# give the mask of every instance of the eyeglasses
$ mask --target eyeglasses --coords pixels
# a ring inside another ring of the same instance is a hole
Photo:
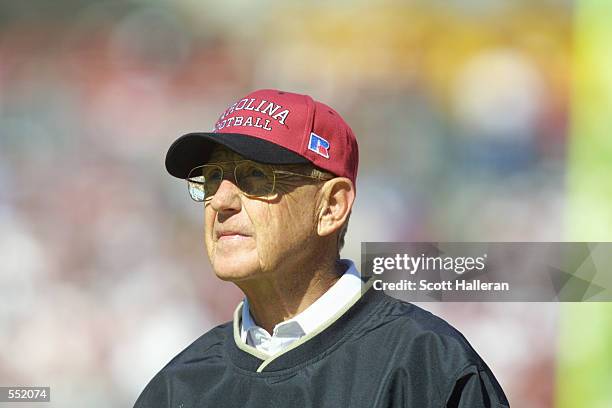
[[[224,178],[224,166],[227,170],[229,165],[233,164],[233,180],[238,188],[247,196],[258,197],[266,197],[273,194],[278,181],[283,178],[293,176],[309,178],[322,181],[326,181],[332,178],[321,173],[320,175],[316,169],[311,175],[296,173],[284,170],[279,170],[270,165],[262,164],[247,160],[240,161],[220,162],[219,163],[202,165],[194,168],[190,171],[187,178],[189,194],[194,201],[199,202],[203,202],[212,198],[219,188]]]

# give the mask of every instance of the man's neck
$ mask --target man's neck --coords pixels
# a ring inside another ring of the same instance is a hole
[[[277,324],[292,318],[306,309],[324,294],[329,288],[335,284],[345,271],[341,264],[335,263],[321,268],[315,268],[310,271],[303,270],[296,273],[278,274],[271,278],[264,278],[254,282],[243,283],[239,285],[249,301],[249,310],[257,325],[263,328],[271,334]],[[286,279],[290,276],[294,279]]]

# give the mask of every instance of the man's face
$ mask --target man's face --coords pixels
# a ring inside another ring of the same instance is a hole
[[[223,280],[238,281],[280,273],[298,266],[308,258],[310,245],[317,235],[316,198],[318,189],[317,185],[298,178],[293,178],[277,184],[271,198],[246,197],[235,184],[231,175],[226,174],[224,169],[224,179],[215,195],[205,202],[205,242],[210,261],[217,276]],[[209,163],[245,160],[243,157],[221,146],[217,146],[210,157]],[[230,164],[226,169],[234,169]]]

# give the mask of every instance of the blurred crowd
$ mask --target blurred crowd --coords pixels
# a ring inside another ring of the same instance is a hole
[[[217,116],[234,100],[253,89],[270,87],[310,94],[336,108],[353,128],[360,144],[359,192],[343,255],[359,261],[361,241],[562,241],[565,164],[568,121],[572,2],[565,0],[501,0],[309,2],[109,1],[55,1],[33,5],[29,2],[0,2],[0,385],[51,385],[52,407],[129,407],[149,379],[176,353],[213,326],[229,319],[242,294],[231,285],[216,280],[205,255],[202,236],[202,206],[190,201],[184,183],[166,174],[163,161],[168,145],[184,132],[210,130]],[[553,406],[557,306],[553,304],[421,304],[446,318],[463,332],[496,373],[514,407],[533,408]]]

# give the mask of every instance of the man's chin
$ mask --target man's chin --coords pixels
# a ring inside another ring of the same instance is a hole
[[[213,269],[217,277],[222,280],[234,282],[251,279],[258,275],[259,268],[258,264],[251,262],[241,262],[235,259],[225,261],[215,261],[213,264]]]

